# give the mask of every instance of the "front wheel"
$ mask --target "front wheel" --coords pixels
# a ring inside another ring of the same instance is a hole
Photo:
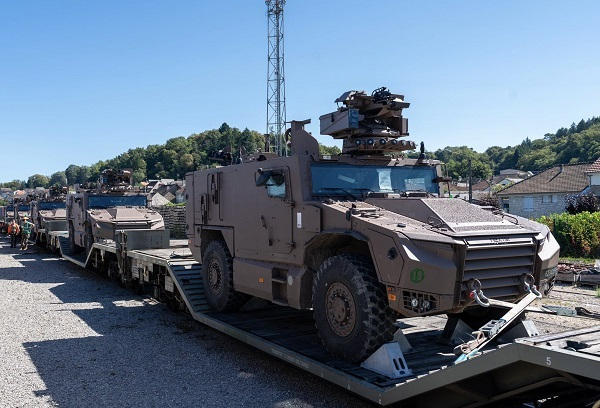
[[[313,280],[313,304],[315,325],[322,343],[330,353],[351,362],[360,362],[369,356],[383,344],[392,340],[395,330],[395,317],[387,302],[385,288],[377,279],[372,263],[365,257],[344,254],[331,257],[324,261]]]
[[[235,311],[245,304],[249,297],[248,295],[235,291],[233,285],[233,265],[232,258],[224,242],[216,240],[209,243],[204,253],[202,267],[202,275],[204,284],[205,294],[207,302],[210,306],[218,311]]]

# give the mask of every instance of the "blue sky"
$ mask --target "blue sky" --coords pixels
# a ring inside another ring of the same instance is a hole
[[[213,128],[223,123],[265,131],[266,67],[266,8],[262,0],[188,1],[49,1],[3,2],[0,20],[0,139],[2,147],[0,182],[63,170],[70,164],[87,164],[112,157],[132,147],[164,142],[169,138]],[[440,1],[288,0],[286,7],[286,71],[288,120],[312,118],[309,130],[318,134],[318,115],[334,110],[333,100],[347,89],[371,90],[382,85],[404,94],[412,106],[406,112],[413,141],[425,141],[428,150],[450,145],[467,145],[481,151],[492,145],[514,145],[526,137],[536,138],[583,118],[600,115],[600,1]],[[331,144],[329,137],[319,137],[319,141]]]

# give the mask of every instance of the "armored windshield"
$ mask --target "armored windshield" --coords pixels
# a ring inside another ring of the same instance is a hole
[[[42,210],[48,210],[65,208],[67,203],[63,202],[40,202],[39,205],[39,209]]]
[[[97,209],[100,208],[109,208],[123,206],[141,207],[145,207],[147,202],[145,195],[117,196],[110,196],[101,195],[97,196],[89,196],[88,201],[89,207]]]
[[[28,211],[30,210],[30,206],[28,205],[19,205],[18,210],[19,212]]]
[[[311,167],[312,183],[312,191],[314,195],[359,195],[366,192],[398,193],[416,191],[439,193],[439,185],[433,180],[436,176],[435,168],[427,166],[401,166],[397,167],[387,166],[372,166],[330,163],[313,163]]]

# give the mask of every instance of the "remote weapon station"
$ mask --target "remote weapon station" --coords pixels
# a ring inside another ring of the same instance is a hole
[[[307,122],[292,121],[286,136],[291,152],[287,158],[261,153],[241,164],[198,171],[186,175],[188,193],[187,224],[191,250],[195,258],[202,262],[205,293],[208,303],[217,311],[234,311],[253,296],[298,309],[312,309],[318,335],[329,352],[350,361],[362,361],[394,336],[397,318],[442,314],[476,315],[490,305],[490,299],[516,302],[532,291],[546,293],[552,288],[560,248],[546,226],[521,218],[477,206],[459,199],[441,198],[440,185],[448,180],[443,174],[441,162],[426,158],[422,143],[420,157],[409,159],[402,152],[416,148],[415,143],[404,139],[408,134],[407,120],[401,114],[409,105],[402,96],[380,87],[370,95],[357,91],[346,92],[336,100],[339,109],[320,117],[321,133],[343,141],[342,153],[336,157],[320,157],[318,142],[303,128]]]

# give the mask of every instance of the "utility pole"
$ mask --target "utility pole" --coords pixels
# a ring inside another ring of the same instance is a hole
[[[285,84],[284,65],[284,22],[283,9],[285,4],[285,0],[266,0],[268,23],[268,62],[267,85],[267,128],[266,133],[273,138],[275,143],[272,147],[277,154],[281,156],[287,156],[287,147],[284,137],[286,122]]]

